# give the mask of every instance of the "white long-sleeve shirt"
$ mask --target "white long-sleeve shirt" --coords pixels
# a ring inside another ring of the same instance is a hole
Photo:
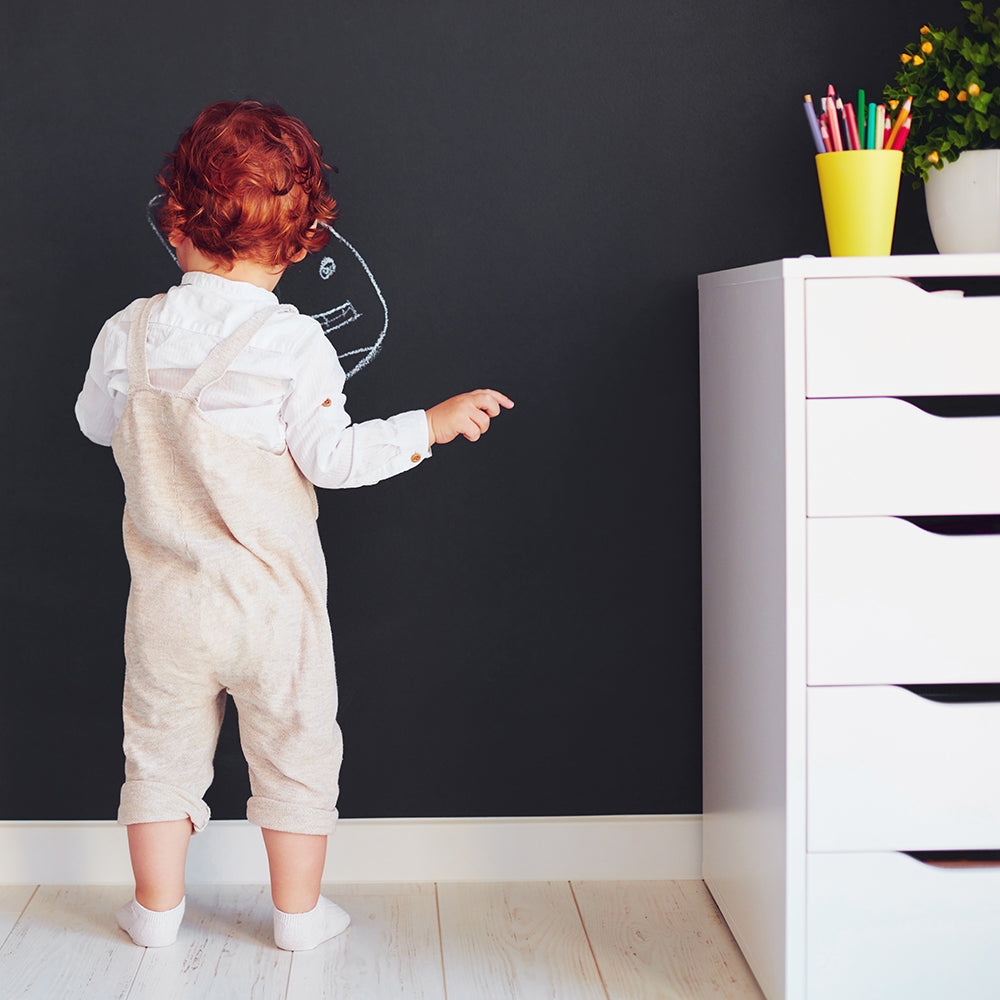
[[[339,488],[372,484],[411,468],[430,455],[426,414],[423,410],[408,411],[387,419],[352,424],[345,408],[344,374],[335,350],[316,321],[288,307],[270,317],[220,381],[206,389],[200,403],[205,416],[231,433],[246,437],[263,449],[279,454],[287,447],[303,474],[318,487]],[[152,312],[147,329],[147,361],[152,385],[171,391],[179,390],[216,344],[231,334],[254,313],[278,302],[276,295],[258,286],[202,272],[188,272]],[[126,404],[128,385],[126,350],[128,329],[142,302],[138,299],[105,323],[92,349],[90,366],[74,410],[82,432],[95,443],[108,446]]]

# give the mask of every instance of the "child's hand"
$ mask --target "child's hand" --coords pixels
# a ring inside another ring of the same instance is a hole
[[[430,445],[449,443],[460,433],[471,441],[476,441],[488,429],[491,417],[496,417],[500,412],[500,407],[511,408],[514,404],[508,397],[492,389],[481,389],[459,395],[444,401],[426,411]]]

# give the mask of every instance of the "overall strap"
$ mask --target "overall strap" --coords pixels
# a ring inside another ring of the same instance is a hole
[[[159,294],[145,300],[136,317],[132,321],[127,338],[126,355],[130,390],[149,387],[149,382],[146,352],[146,332],[150,314],[155,305],[165,298],[165,294]]]
[[[203,362],[180,391],[179,395],[197,401],[205,389],[223,376],[233,362],[267,320],[278,311],[287,310],[287,306],[280,304],[268,307],[255,313],[232,334],[214,347]]]

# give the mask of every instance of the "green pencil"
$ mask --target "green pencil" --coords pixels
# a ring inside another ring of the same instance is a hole
[[[865,99],[865,91],[859,88],[858,95],[858,131],[862,149],[868,148],[866,144],[866,119],[867,105]]]

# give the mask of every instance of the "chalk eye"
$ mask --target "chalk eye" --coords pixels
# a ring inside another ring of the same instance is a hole
[[[327,256],[322,259],[319,265],[319,274],[321,278],[325,280],[330,278],[336,270],[336,263],[332,257]]]
[[[320,404],[324,407],[328,407],[332,405],[332,401],[329,397]]]

